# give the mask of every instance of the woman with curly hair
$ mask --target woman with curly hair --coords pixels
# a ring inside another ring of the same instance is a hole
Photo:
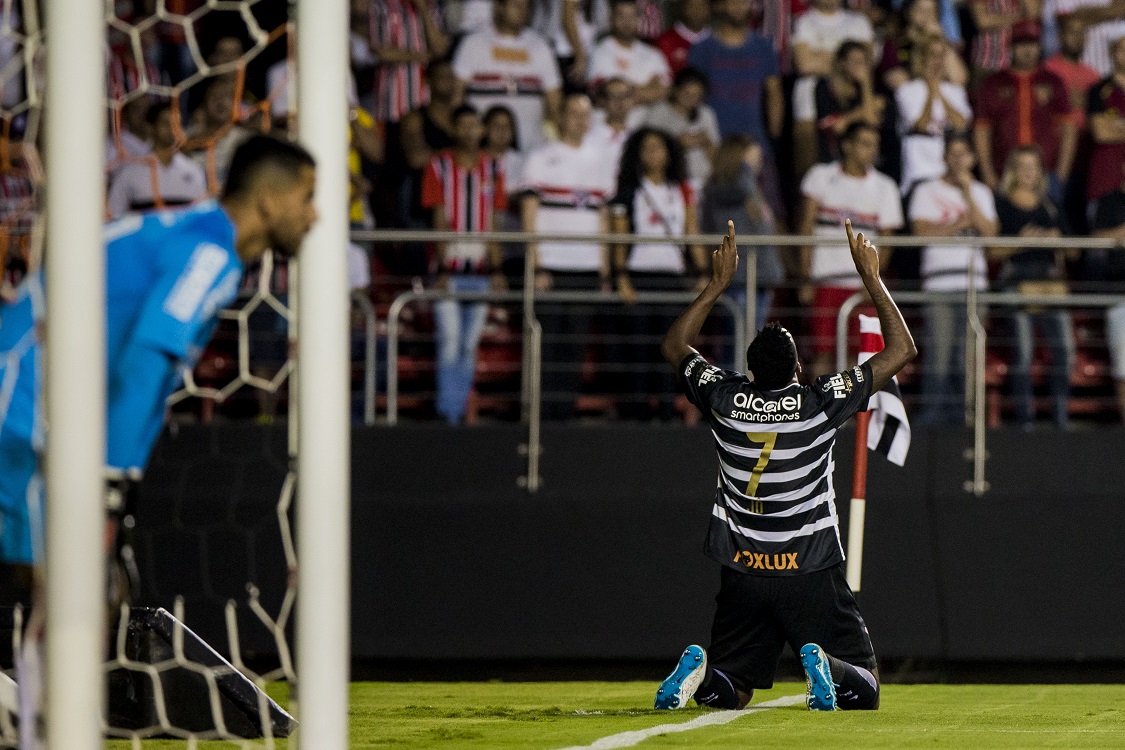
[[[624,369],[623,384],[628,395],[622,406],[623,416],[639,419],[652,418],[651,401],[657,399],[659,418],[666,420],[673,416],[673,401],[676,388],[674,374],[661,366],[660,341],[663,333],[676,317],[676,307],[637,304],[637,291],[683,291],[690,286],[689,275],[698,276],[711,273],[703,246],[692,246],[689,251],[681,243],[670,241],[614,246],[612,258],[617,289],[629,308],[620,328]],[[631,136],[624,147],[620,163],[617,192],[610,206],[613,231],[649,237],[675,237],[699,233],[695,194],[689,182],[682,147],[674,137],[662,130],[642,128]]]

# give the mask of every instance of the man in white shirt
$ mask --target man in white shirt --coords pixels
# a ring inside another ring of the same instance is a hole
[[[114,124],[110,122],[105,143],[105,166],[109,177],[113,177],[127,161],[146,156],[152,151],[150,126],[146,120],[148,111],[154,100],[145,93],[123,105],[120,120],[120,129],[114,134]]]
[[[892,233],[903,227],[902,207],[897,185],[890,177],[877,171],[873,166],[879,153],[880,137],[877,129],[866,122],[857,122],[846,130],[840,141],[842,161],[813,166],[802,181],[803,207],[801,233],[809,236],[838,238],[845,221],[850,219],[854,228],[869,237]],[[814,379],[835,369],[833,357],[836,341],[836,314],[845,300],[864,287],[847,246],[832,244],[803,247],[800,254],[802,274],[809,283],[801,288],[801,303],[813,306],[812,328],[814,356],[810,364],[810,377]],[[890,254],[885,248],[880,255],[880,263],[885,264]]]
[[[921,265],[923,290],[949,293],[949,299],[927,304],[925,311],[924,360],[922,383],[924,407],[921,422],[925,424],[959,424],[964,418],[964,374],[963,345],[965,334],[966,312],[963,295],[971,283],[979,291],[987,288],[986,260],[979,240],[970,244],[930,246],[923,249]],[[916,236],[937,236],[993,237],[997,235],[999,227],[993,195],[986,185],[974,179],[973,174],[976,158],[967,136],[956,136],[949,139],[945,152],[946,174],[941,178],[923,182],[913,191],[907,212]]]
[[[851,39],[871,46],[875,36],[873,28],[867,17],[860,13],[842,9],[842,0],[814,0],[813,6],[796,21],[792,38],[795,65],[797,73],[802,76],[825,76],[831,73],[834,54],[841,43]]]
[[[643,117],[643,112],[635,106],[635,87],[623,78],[615,77],[605,81],[601,86],[597,97],[601,108],[593,112],[591,127],[584,140],[584,145],[598,153],[600,162],[605,171],[607,184],[616,187],[622,151],[626,142]]]
[[[797,153],[796,166],[800,170],[816,159],[817,142],[815,90],[818,78],[831,75],[836,50],[844,41],[858,41],[867,46],[870,61],[874,31],[869,19],[861,13],[843,9],[841,0],[815,0],[812,7],[796,20],[792,37],[794,65],[799,78],[795,81],[792,97],[795,149]],[[802,158],[802,154],[810,155],[808,159]]]
[[[141,161],[132,161],[125,164],[118,170],[111,182],[108,195],[108,210],[114,220],[126,213],[189,204],[205,196],[207,188],[204,169],[176,150],[176,141],[172,126],[172,109],[169,103],[161,102],[150,106],[146,116],[152,132],[152,154]]]
[[[521,212],[524,231],[546,234],[594,234],[608,230],[607,202],[613,191],[600,162],[600,153],[582,144],[589,130],[592,105],[584,94],[571,94],[564,99],[560,121],[560,140],[540,147],[530,154],[525,164],[522,182],[528,193],[523,202]],[[592,314],[582,306],[543,303],[538,309],[542,332],[542,363],[543,417],[549,419],[565,419],[573,414],[583,358],[589,336]],[[527,251],[535,268],[536,290],[609,290],[610,268],[608,248],[604,245],[553,241],[529,244]]]
[[[944,80],[947,44],[942,37],[929,37],[920,53],[922,57],[922,69],[921,76],[901,85],[895,92],[898,111],[898,128],[902,138],[902,172],[900,184],[904,196],[908,195],[912,187],[919,181],[939,177],[946,171],[943,158],[946,132],[966,133],[973,115],[965,87]]]
[[[557,61],[550,47],[542,37],[527,27],[529,16],[529,0],[497,0],[494,6],[493,28],[473,34],[462,41],[453,60],[454,71],[462,88],[463,97],[458,97],[482,113],[497,104],[510,108],[516,117],[521,148],[527,152],[548,140],[548,132],[554,134],[561,97],[561,78]]]
[[[638,104],[649,104],[666,100],[671,81],[671,72],[666,59],[660,51],[638,39],[640,20],[636,0],[611,0],[610,34],[596,46],[591,58],[589,78],[591,85],[595,87],[612,77],[621,77],[635,85]]]

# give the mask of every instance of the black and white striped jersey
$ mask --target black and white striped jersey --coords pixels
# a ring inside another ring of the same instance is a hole
[[[795,383],[778,390],[759,389],[745,375],[717,368],[696,353],[682,362],[678,371],[686,394],[709,421],[720,461],[718,482],[707,541],[707,554],[724,565],[753,574],[786,576],[817,571],[841,562],[844,558],[839,532],[833,481],[834,463],[832,453],[837,429],[855,413],[866,409],[872,381],[870,366],[865,363],[839,373],[818,378],[811,387]]]

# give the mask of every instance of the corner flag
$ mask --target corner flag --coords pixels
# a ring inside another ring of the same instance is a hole
[[[911,432],[896,377],[892,379],[883,389],[871,395],[869,405],[871,416],[867,440],[868,448],[883,455],[890,461],[900,466],[904,465],[910,444]],[[857,362],[862,363],[885,347],[878,318],[859,315],[860,331],[860,351]]]

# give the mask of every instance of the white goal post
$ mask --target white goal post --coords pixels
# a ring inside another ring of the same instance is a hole
[[[299,717],[298,744],[301,750],[345,750],[348,746],[350,620],[350,390],[349,297],[346,262],[348,242],[348,116],[346,88],[349,60],[348,3],[344,0],[299,0],[297,27],[298,134],[317,161],[316,205],[320,219],[304,243],[298,274],[298,460],[297,533],[299,577],[296,630]]]
[[[47,70],[45,139],[47,248],[45,258],[49,323],[47,327],[45,388],[47,432],[47,624],[45,690],[46,725],[49,747],[56,750],[96,750],[102,746],[101,719],[103,685],[105,578],[102,550],[104,521],[103,479],[105,448],[105,261],[101,234],[104,214],[105,30],[103,2],[46,1]]]

